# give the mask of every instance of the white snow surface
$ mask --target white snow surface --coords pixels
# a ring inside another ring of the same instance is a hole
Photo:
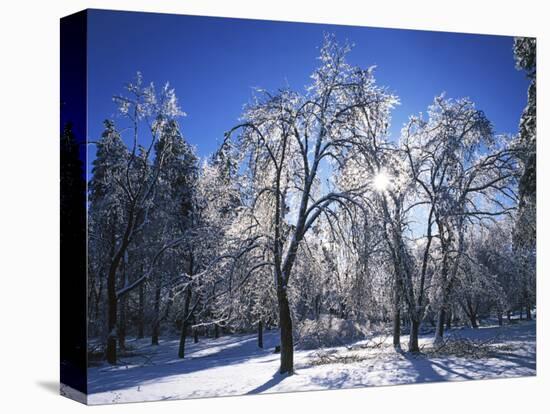
[[[430,357],[395,351],[391,345],[391,338],[373,338],[349,345],[319,350],[295,350],[295,374],[291,376],[278,374],[280,355],[272,352],[278,341],[278,331],[266,331],[264,335],[264,349],[258,349],[255,335],[231,335],[218,338],[202,338],[198,344],[187,342],[185,359],[177,359],[178,340],[164,340],[157,346],[151,346],[148,339],[127,341],[137,355],[122,359],[118,366],[103,365],[89,369],[89,404],[100,404],[269,393],[405,384],[424,382],[503,378],[536,375],[536,323],[526,321],[513,325],[501,327],[494,326],[475,329],[453,329],[446,335],[480,341],[492,340],[495,351],[489,355],[478,359],[452,356]],[[335,358],[350,357],[348,361],[314,365],[320,353]],[[420,337],[420,347],[428,347],[432,340],[432,334]],[[402,347],[407,343],[408,337],[402,336]],[[375,343],[382,346],[368,347]]]

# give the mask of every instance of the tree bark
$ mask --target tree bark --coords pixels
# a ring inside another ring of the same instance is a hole
[[[178,358],[182,358],[181,359],[185,358],[185,349],[187,333],[188,324],[185,320],[182,324],[179,346],[178,351]]]
[[[445,319],[445,315],[446,313],[444,308],[441,308],[438,313],[438,315],[436,325],[435,339],[435,343],[439,343],[443,341],[444,327]]]
[[[193,328],[193,335],[194,343],[198,343],[199,342],[198,333],[198,328],[194,327],[196,328]],[[193,324],[196,324],[196,320],[194,316],[193,319]]]
[[[279,313],[280,337],[281,342],[280,346],[281,348],[280,359],[281,363],[280,370],[280,374],[293,374],[293,344],[292,323],[287,295],[285,287],[279,287],[277,290]]]
[[[152,345],[159,345],[160,323],[160,305],[161,287],[161,283],[159,278],[156,285],[155,290],[154,312],[155,314],[153,322],[151,340]]]
[[[263,322],[260,320],[258,323],[258,346],[259,348],[263,348]]]
[[[145,297],[144,299],[145,294],[144,289],[144,284],[142,283],[139,287],[139,291],[138,314],[137,319],[138,324],[137,329],[137,338],[140,339],[144,337],[144,303]]]
[[[116,266],[111,266],[109,271],[107,284],[108,286],[108,334],[106,352],[106,358],[109,364],[116,364],[117,358],[117,339],[116,335],[117,315],[116,279]]]
[[[185,344],[187,333],[189,314],[188,316],[191,299],[191,289],[189,285],[186,290],[186,293],[184,305],[183,319],[182,323],[178,353],[178,358],[185,358]]]
[[[394,348],[399,349],[400,349],[400,343],[401,329],[400,325],[401,323],[399,306],[395,306],[395,304],[394,303],[393,318],[393,344]]]
[[[451,311],[449,311],[447,316],[446,319],[446,329],[449,330],[452,328],[452,316],[453,316]]]
[[[126,351],[125,344],[126,333],[127,311],[127,298],[125,295],[119,302],[119,309],[120,307],[119,316],[119,324],[117,329],[117,333],[119,345],[119,349],[122,351]]]
[[[446,315],[450,310],[450,299],[452,288],[452,284],[458,268],[458,257],[455,261],[452,270],[450,267],[450,240],[441,236],[446,233],[445,230],[445,225],[440,221],[440,217],[435,216],[441,238],[441,247],[443,254],[441,269],[441,281],[442,285],[441,298],[441,307],[439,311],[436,327],[434,342],[435,344],[443,342],[444,331],[444,327],[446,319]],[[461,250],[462,240],[462,234],[459,232],[459,246],[458,250]]]
[[[130,207],[128,221],[119,249],[114,254],[111,259],[107,278],[108,298],[108,334],[106,356],[108,363],[112,364],[116,364],[117,356],[117,343],[116,332],[118,305],[118,299],[116,289],[116,276],[118,268],[123,258],[132,236],[134,227],[135,213],[134,206]],[[115,234],[113,228],[113,247]]]
[[[191,284],[186,287],[183,316],[178,354],[179,358],[185,358],[185,344],[187,332],[187,328],[188,322],[190,318],[189,311],[191,300],[192,295]],[[189,270],[188,268],[189,275],[194,275],[194,256],[192,250],[189,255]]]
[[[400,349],[401,324],[400,313],[400,290],[401,286],[399,282],[399,276],[396,274],[395,276],[393,298],[393,345],[395,349]]]
[[[519,319],[520,321],[523,320],[523,305],[521,304],[519,308]]]
[[[420,325],[420,321],[415,319],[416,318],[411,318],[410,329],[409,343],[408,350],[410,352],[416,353],[420,352],[418,342],[418,338]]]
[[[320,295],[316,295],[315,299],[315,303],[314,310],[315,314],[314,316],[316,321],[318,321],[320,316],[321,310],[321,304]]]

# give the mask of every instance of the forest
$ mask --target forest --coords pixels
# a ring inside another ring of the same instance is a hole
[[[513,50],[516,65],[531,81],[517,132],[501,135],[495,133],[490,119],[469,98],[438,95],[423,113],[410,115],[397,138],[389,135],[392,113],[400,101],[398,96],[376,81],[375,67],[360,68],[348,63],[354,48],[326,34],[307,87],[302,92],[285,88],[272,91],[257,89],[235,125],[229,125],[216,152],[204,159],[180,132],[186,118],[174,90],[168,83],[159,89],[140,73],[112,98],[119,115],[105,121],[101,137],[89,139],[97,151],[88,185],[88,365],[117,366],[136,354],[134,341],[146,342],[149,350],[170,341],[176,344],[165,357],[187,362],[191,346],[232,336],[252,335],[254,346],[278,358],[278,375],[299,372],[295,354],[300,349],[316,350],[349,344],[378,335],[386,336],[393,350],[409,356],[426,353],[421,340],[426,335],[432,347],[448,343],[448,333],[461,327],[481,331],[484,325],[505,326],[536,317],[536,46],[532,38],[515,38]],[[62,148],[73,152],[74,138],[70,127],[62,134]]]

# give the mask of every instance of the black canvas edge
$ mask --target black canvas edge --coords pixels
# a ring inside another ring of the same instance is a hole
[[[62,153],[60,140],[60,177],[71,175],[69,171],[72,162],[72,172],[76,163],[80,172],[74,179],[60,179],[60,287],[60,394],[81,403],[87,403],[87,213],[86,199],[87,131],[87,26],[88,12],[84,10],[60,19],[60,137],[68,123],[72,124],[77,147],[77,159],[68,160]]]

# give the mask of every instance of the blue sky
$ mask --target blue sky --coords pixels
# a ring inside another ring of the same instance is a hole
[[[123,92],[123,85],[132,79],[137,71],[141,71],[145,81],[161,86],[167,81],[175,88],[182,108],[189,116],[179,121],[186,139],[197,148],[198,154],[204,157],[213,152],[223,138],[223,133],[235,125],[245,103],[251,99],[253,86],[271,90],[288,85],[295,90],[303,90],[317,62],[318,50],[325,32],[334,33],[339,41],[349,40],[357,45],[349,56],[350,63],[365,67],[377,65],[375,75],[379,84],[386,86],[400,97],[401,105],[394,111],[392,133],[396,135],[409,115],[426,110],[436,94],[446,91],[448,97],[470,97],[492,122],[497,133],[516,132],[520,115],[526,103],[528,81],[523,73],[515,69],[512,48],[512,37],[299,23],[91,10],[88,25],[88,140],[95,140],[101,135],[104,119],[116,117],[116,108],[112,100],[113,95]],[[91,145],[89,149],[90,162],[94,159],[95,149]]]

